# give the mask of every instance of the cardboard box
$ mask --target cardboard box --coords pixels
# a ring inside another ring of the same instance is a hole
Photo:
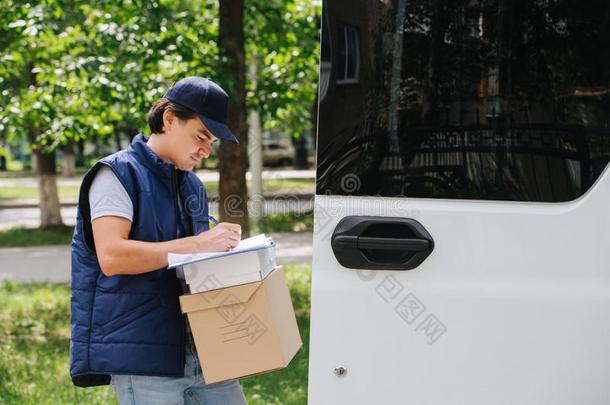
[[[180,298],[182,313],[187,315],[193,335],[205,381],[211,383],[258,374],[286,367],[302,345],[291,299],[282,268],[278,266],[265,278],[261,281],[193,294],[183,295]]]
[[[259,281],[263,280],[277,265],[276,261],[275,246],[265,248],[221,257],[208,260],[191,263],[183,266],[185,280],[189,287],[191,293],[197,293],[227,287]]]

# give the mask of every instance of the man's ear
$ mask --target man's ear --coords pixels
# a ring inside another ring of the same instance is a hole
[[[163,126],[164,130],[170,127],[175,119],[176,119],[176,117],[173,112],[170,111],[166,109],[163,113]]]

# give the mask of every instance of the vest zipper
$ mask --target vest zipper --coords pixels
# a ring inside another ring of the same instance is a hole
[[[174,211],[176,219],[175,235],[175,239],[179,237],[178,231],[179,227],[179,219],[180,221],[179,214],[178,199],[177,192],[178,194],[177,185],[177,181],[175,168],[173,168],[172,171],[173,198],[174,200]]]
[[[178,230],[182,219],[180,209],[178,205],[180,202],[178,201],[179,197],[178,194],[179,186],[177,180],[176,169],[172,168],[172,180],[174,190],[173,194],[174,202],[174,210],[176,218],[176,226],[175,230],[176,238],[179,238]],[[182,360],[182,370],[184,371],[186,364],[186,330],[185,323],[183,320],[181,329],[182,335],[182,344],[181,348]]]

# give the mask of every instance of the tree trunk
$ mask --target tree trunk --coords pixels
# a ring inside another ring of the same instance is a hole
[[[41,228],[63,225],[60,211],[60,207],[56,179],[55,153],[42,153],[36,150],[37,169],[37,173],[39,181],[39,203],[41,215]]]
[[[55,151],[49,152],[45,151],[40,148],[38,136],[41,133],[39,128],[30,124],[28,130],[28,137],[32,150],[32,165],[36,172],[39,182],[39,207],[41,215],[41,228],[45,228],[63,225],[61,216],[59,199],[56,180],[56,172]],[[34,69],[35,65],[33,61],[28,62],[29,81],[31,86],[36,87],[37,83],[36,73]]]
[[[75,176],[75,159],[74,146],[71,141],[64,147],[63,154],[64,158],[62,172],[63,176],[67,177],[71,177]]]
[[[248,137],[247,132],[247,117],[245,101],[246,96],[245,85],[245,62],[243,22],[244,7],[243,0],[219,0],[219,45],[220,53],[225,61],[222,66],[222,77],[226,79],[224,85],[230,98],[228,114],[228,125],[239,140],[240,144],[236,145],[229,142],[222,142],[219,149],[219,169],[220,173],[219,188],[220,203],[219,208],[220,220],[241,224],[243,237],[249,236],[248,197],[246,178]]]
[[[76,144],[76,148],[77,154],[76,153],[75,165],[79,167],[83,167],[85,162],[84,161],[85,158],[84,153],[84,141],[83,139],[79,139]]]
[[[33,150],[30,159],[31,172],[37,173],[37,166],[38,168],[37,160],[37,156],[35,152]]]
[[[114,134],[115,146],[116,151],[118,151],[122,150],[121,139],[120,133],[118,129],[116,129]]]
[[[262,175],[263,163],[263,155],[262,132],[259,112],[255,109],[251,109],[249,113],[248,129],[249,147],[248,152],[251,177],[251,190],[249,199],[250,205],[249,215],[257,221],[264,215],[264,204]],[[253,57],[248,64],[248,80],[253,84],[256,90],[258,71],[258,57]]]

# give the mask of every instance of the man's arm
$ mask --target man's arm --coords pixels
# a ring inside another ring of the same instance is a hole
[[[182,238],[164,242],[147,242],[127,239],[132,226],[131,221],[125,218],[114,216],[104,216],[92,220],[92,227],[98,260],[103,273],[107,276],[123,274],[140,274],[156,270],[168,266],[167,253],[186,253],[208,251],[225,251],[236,246],[241,237],[241,228],[238,224],[223,223],[219,224],[211,230],[204,232],[199,235]]]

